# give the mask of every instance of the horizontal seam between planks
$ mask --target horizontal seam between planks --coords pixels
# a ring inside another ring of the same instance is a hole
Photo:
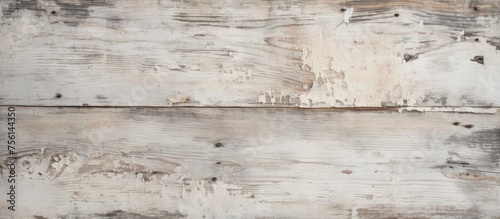
[[[444,107],[430,106],[397,106],[375,107],[298,107],[276,106],[123,106],[119,105],[115,106],[98,106],[64,105],[56,106],[58,105],[44,105],[40,106],[32,105],[12,105],[0,104],[0,107],[18,107],[37,108],[35,107],[44,108],[80,108],[84,109],[101,108],[130,108],[134,109],[145,108],[154,108],[177,109],[187,108],[198,109],[279,109],[302,110],[311,110],[334,111],[395,111],[402,110],[420,112],[424,112],[417,109],[450,109],[447,111],[435,111],[429,110],[426,112],[440,112],[463,113],[469,113],[466,111],[459,111],[462,109],[500,109],[500,106],[448,106]]]

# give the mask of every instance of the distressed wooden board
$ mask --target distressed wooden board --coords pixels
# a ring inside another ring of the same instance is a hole
[[[82,106],[257,106],[343,107],[414,106],[499,106],[500,98],[500,2],[496,0],[438,0],[308,1],[242,1],[170,1],[154,0],[136,1],[102,0],[98,1],[78,0],[1,0],[0,29],[0,105]]]
[[[233,218],[500,218],[500,180],[499,176],[500,146],[500,114],[472,114],[436,112],[420,113],[363,110],[359,111],[282,109],[114,108],[17,107],[18,191],[18,210],[13,214],[5,208],[6,202],[0,202],[0,215],[22,218],[95,218]],[[2,149],[0,194],[5,194],[6,155]],[[6,108],[0,106],[1,116],[5,118]],[[0,133],[3,139],[6,134],[3,127]]]

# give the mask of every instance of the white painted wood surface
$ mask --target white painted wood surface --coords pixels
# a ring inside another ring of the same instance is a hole
[[[6,198],[9,156],[4,146],[0,149],[0,218],[362,218],[500,218],[500,74],[500,0],[378,0],[364,1],[316,0],[238,1],[194,0],[0,0],[0,142],[5,143],[7,106],[16,106],[17,203],[15,212],[7,210]]]
[[[500,195],[499,161],[500,157],[500,114],[469,114],[434,112],[360,111],[280,109],[110,108],[17,107],[19,203],[18,210],[14,214],[5,210],[6,201],[0,202],[1,215],[16,218],[187,218],[298,218],[498,218]],[[1,174],[0,194],[5,194],[5,175]],[[2,150],[1,171],[5,171],[5,155]],[[0,107],[1,117],[5,118],[6,108]]]
[[[148,0],[141,1],[119,0],[99,1],[77,0],[1,0],[0,5],[0,105],[83,106],[254,106],[335,107],[425,106],[500,106],[500,2],[496,0],[472,1],[465,0],[371,1],[242,1],[178,1]]]

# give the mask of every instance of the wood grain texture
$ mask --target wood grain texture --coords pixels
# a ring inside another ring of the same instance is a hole
[[[500,2],[496,0],[439,0],[303,1],[247,1],[178,1],[146,0],[142,1],[118,0],[1,0],[0,29],[0,105],[83,106],[214,106],[339,107],[420,106],[500,106]]]
[[[18,210],[14,213],[6,210],[4,201],[0,202],[0,215],[9,218],[200,218],[294,218],[500,218],[500,180],[499,176],[500,148],[500,114],[469,114],[436,112],[418,113],[387,111],[362,111],[279,109],[113,108],[17,107],[17,114]],[[5,180],[7,156],[2,149],[0,161],[1,181]],[[6,194],[5,183],[0,183],[0,194]],[[5,117],[6,107],[0,107],[1,117]]]

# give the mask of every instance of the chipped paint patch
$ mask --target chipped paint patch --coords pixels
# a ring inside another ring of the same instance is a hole
[[[465,113],[486,114],[496,114],[498,109],[494,108],[485,108],[465,107],[405,107],[403,108],[398,108],[399,112],[407,111],[420,112],[452,112]]]
[[[314,105],[321,104],[336,106],[340,103],[344,106],[373,106],[388,102],[398,105],[415,104],[423,99],[424,92],[411,84],[413,74],[409,66],[402,62],[403,46],[393,43],[397,40],[392,35],[369,33],[355,36],[355,44],[350,43],[351,37],[347,37],[342,31],[350,32],[346,30],[338,30],[338,32],[329,32],[327,27],[317,29],[318,38],[312,40],[309,46],[303,50],[303,66],[309,66],[316,78],[311,89],[305,94]],[[335,39],[343,38],[343,40],[332,40]]]
[[[346,9],[344,12],[344,23],[349,24],[349,21],[353,14],[354,10],[355,9],[351,7],[351,8]]]
[[[180,213],[183,214],[188,215],[188,218],[254,218],[270,212],[270,205],[268,204],[261,203],[250,194],[241,193],[241,187],[234,185],[218,181],[212,183],[208,183],[205,181],[195,181],[190,181],[188,185],[184,184],[182,195],[183,202],[178,207]]]

